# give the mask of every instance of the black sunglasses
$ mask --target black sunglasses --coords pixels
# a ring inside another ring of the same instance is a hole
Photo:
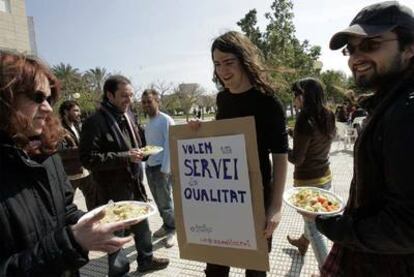
[[[48,105],[53,105],[54,103],[54,98],[51,96],[53,95],[47,96],[41,91],[36,91],[32,94],[28,94],[27,97],[34,102],[38,104],[42,104],[45,100],[50,104]]]
[[[355,45],[347,44],[345,48],[342,49],[342,51],[343,55],[348,56],[353,55],[358,48],[362,53],[371,53],[379,49],[380,48],[382,43],[385,42],[394,41],[399,39],[397,38],[381,40],[373,40],[376,38],[369,38],[364,40],[360,43],[361,44]]]

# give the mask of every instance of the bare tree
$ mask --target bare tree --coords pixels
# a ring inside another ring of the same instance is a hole
[[[175,93],[171,93],[173,94],[164,95],[161,105],[161,109],[172,115],[174,115],[179,111],[181,106],[177,95]]]
[[[187,122],[188,120],[190,111],[197,102],[199,98],[205,91],[199,84],[193,83],[180,83],[176,89],[175,93],[179,99],[180,105],[183,111],[186,116]]]
[[[145,88],[139,87],[135,94],[135,97],[139,99],[145,89],[155,89],[160,95],[161,105],[160,109],[166,111],[169,113],[174,113],[175,107],[174,107],[176,103],[175,97],[173,97],[174,89],[174,85],[172,82],[168,82],[163,80],[158,80],[154,82],[153,82],[147,87]]]
[[[204,94],[199,97],[198,104],[202,109],[203,112],[210,113],[214,108],[216,104],[216,94]],[[204,117],[204,114],[202,114],[202,117]]]
[[[152,82],[149,87],[156,90],[160,93],[161,99],[162,102],[164,100],[164,96],[170,94],[174,92],[174,85],[172,82],[168,82],[163,80],[158,80],[154,82]]]

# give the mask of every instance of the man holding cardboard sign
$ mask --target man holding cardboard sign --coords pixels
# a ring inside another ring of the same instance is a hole
[[[223,89],[217,96],[217,119],[224,122],[203,123],[193,135],[203,139],[176,140],[183,132],[181,127],[177,127],[177,132],[171,134],[172,156],[179,155],[178,163],[182,165],[178,174],[178,167],[174,175],[178,175],[181,191],[174,191],[174,197],[181,200],[175,212],[180,213],[180,207],[186,215],[192,206],[195,210],[196,204],[188,204],[189,200],[212,204],[204,210],[210,210],[217,206],[221,207],[213,216],[217,223],[227,224],[236,217],[239,211],[241,216],[232,229],[232,236],[225,240],[227,230],[222,228],[221,239],[214,236],[215,229],[208,217],[203,218],[206,223],[188,225],[188,220],[184,218],[183,228],[192,228],[181,239],[189,243],[199,239],[198,243],[218,247],[223,254],[222,261],[209,255],[210,248],[193,248],[205,250],[205,256],[200,258],[195,254],[189,258],[207,261],[206,276],[228,276],[231,265],[247,268],[245,276],[266,276],[265,266],[260,266],[260,260],[255,264],[255,256],[248,260],[249,254],[242,249],[260,249],[260,244],[264,237],[268,240],[267,250],[270,251],[272,234],[280,222],[282,197],[286,176],[288,146],[284,112],[282,106],[263,76],[257,49],[248,38],[237,32],[229,32],[215,39],[212,46],[212,56],[215,67],[214,76]],[[255,220],[251,227],[253,232],[260,236],[253,240],[246,222],[250,222],[252,210]],[[188,247],[180,242],[180,234],[178,234],[180,251],[185,253]],[[264,198],[264,204],[260,208],[255,205]],[[256,172],[252,167],[259,156]],[[190,151],[199,151],[198,155],[190,156]],[[273,169],[268,155],[272,153]],[[267,226],[260,226],[261,218]],[[191,123],[191,126],[200,126],[200,123]],[[235,118],[251,116],[246,119],[235,119]],[[204,239],[197,234],[204,233]],[[233,217],[229,211],[234,209]],[[213,135],[223,134],[220,138]],[[209,178],[215,181],[208,182]],[[250,159],[247,164],[246,157]]]

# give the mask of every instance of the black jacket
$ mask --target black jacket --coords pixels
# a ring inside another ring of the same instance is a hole
[[[1,131],[0,133],[0,276],[69,276],[78,275],[78,269],[88,262],[87,252],[84,252],[75,240],[69,226],[76,223],[83,214],[73,203],[73,190],[65,174],[60,160],[57,155],[39,157],[38,162],[31,159],[21,150],[15,147],[13,141]]]
[[[316,222],[319,230],[336,243],[344,247],[343,263],[347,265],[344,269],[348,276],[381,276],[388,265],[401,269],[401,274],[394,276],[408,276],[403,271],[414,272],[414,180],[413,175],[414,139],[414,83],[413,74],[404,79],[402,77],[399,82],[393,83],[394,87],[381,91],[375,95],[372,102],[376,103],[369,118],[356,143],[354,153],[354,177],[351,184],[350,195],[344,215],[330,218],[317,218]],[[354,274],[352,266],[357,259],[364,260],[357,268],[361,274]],[[362,269],[364,263],[366,270]]]
[[[66,147],[78,147],[79,145],[79,141],[77,137],[71,127],[67,124],[65,120],[62,120],[62,127],[65,129],[66,135],[70,137],[70,140],[68,139],[65,140]],[[79,126],[74,125],[77,131],[79,135],[81,131],[79,127]]]
[[[145,201],[147,198],[143,184],[143,170],[141,161],[132,165],[129,160],[128,153],[129,147],[119,142],[118,134],[114,130],[113,122],[110,120],[105,112],[99,109],[96,113],[87,119],[83,125],[80,144],[80,158],[83,165],[92,172],[93,178],[97,185],[97,189],[98,205],[106,204],[110,200],[116,201],[127,200],[138,200]],[[138,139],[138,147],[144,146],[142,130],[131,120],[135,134]]]

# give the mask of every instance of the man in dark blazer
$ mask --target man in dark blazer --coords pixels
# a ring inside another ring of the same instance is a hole
[[[105,204],[111,200],[115,201],[128,200],[148,201],[143,183],[143,170],[141,162],[143,155],[140,149],[145,144],[141,130],[134,122],[129,110],[134,91],[130,81],[125,76],[115,75],[108,78],[103,87],[104,97],[100,107],[92,116],[85,121],[82,129],[80,143],[80,156],[82,164],[92,171],[93,178],[97,184],[98,204]],[[145,220],[130,228],[134,234],[135,244],[138,254],[137,260],[139,272],[144,272],[163,269],[168,266],[170,260],[154,257],[151,236],[148,221]],[[124,252],[121,250],[108,256],[109,270],[108,276],[127,276],[129,269],[129,262]]]

